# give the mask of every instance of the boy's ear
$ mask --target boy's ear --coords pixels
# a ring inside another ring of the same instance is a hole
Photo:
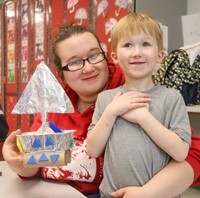
[[[114,63],[117,64],[118,62],[117,56],[115,52],[111,52],[111,57]]]
[[[160,51],[158,54],[158,58],[157,63],[161,63],[165,55],[165,54],[164,50]]]

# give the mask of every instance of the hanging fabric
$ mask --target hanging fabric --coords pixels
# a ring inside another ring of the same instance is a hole
[[[186,105],[193,105],[200,104],[200,93],[199,95],[200,90],[198,90],[200,86],[199,87],[200,81],[200,56],[197,52],[192,64],[190,64],[190,58],[186,50],[182,49],[177,49],[173,51],[169,54],[169,55],[165,57],[160,66],[160,67],[154,77],[154,83],[157,84],[166,85],[166,87],[174,88],[178,90],[179,90],[183,97]]]

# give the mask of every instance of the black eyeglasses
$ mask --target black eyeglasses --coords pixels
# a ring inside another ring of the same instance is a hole
[[[76,71],[82,69],[85,65],[85,61],[89,62],[91,64],[96,64],[103,61],[105,58],[106,60],[106,56],[104,52],[100,52],[93,54],[88,57],[89,58],[77,60],[73,61],[62,67],[60,67],[60,70],[69,71]]]

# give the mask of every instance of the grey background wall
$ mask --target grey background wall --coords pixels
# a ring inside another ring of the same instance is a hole
[[[187,14],[191,14],[200,13],[200,1],[198,0],[187,0]]]
[[[159,0],[150,0],[152,1],[146,0],[136,0],[136,11],[139,12],[144,12],[154,17],[155,18],[164,25],[168,26],[168,34],[169,38],[168,43],[168,52],[183,46],[183,40],[182,29],[181,16],[183,15],[187,15],[188,9],[188,0]]]

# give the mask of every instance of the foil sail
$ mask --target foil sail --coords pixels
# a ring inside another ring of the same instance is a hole
[[[69,113],[74,111],[74,109],[71,102],[69,98],[60,84],[55,77],[46,64],[42,61],[37,67],[26,87],[19,100],[15,106],[12,112],[14,114],[30,114],[41,113],[43,118],[44,123],[46,119],[46,113],[48,112],[63,113]]]

